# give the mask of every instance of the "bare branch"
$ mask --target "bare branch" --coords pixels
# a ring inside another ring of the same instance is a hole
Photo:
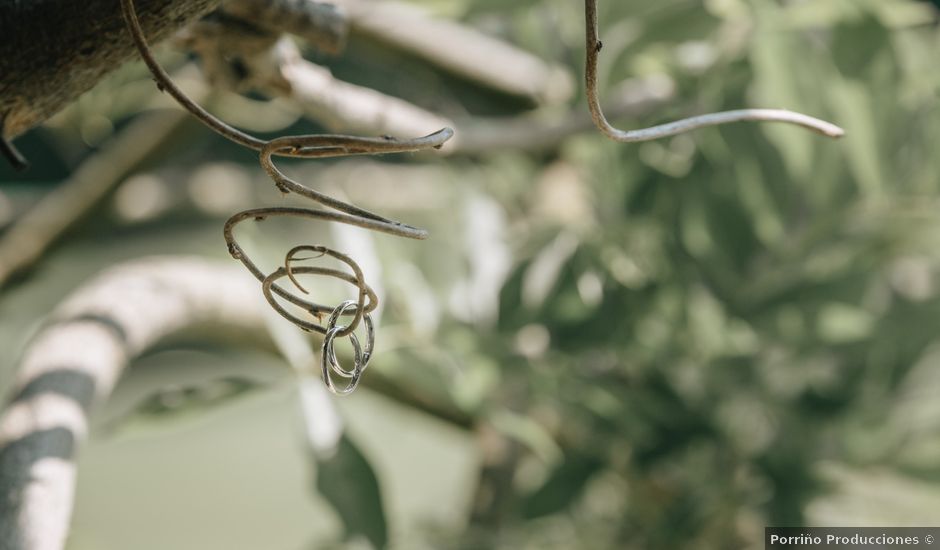
[[[559,104],[570,99],[574,92],[574,83],[568,71],[561,67],[549,65],[530,53],[459,23],[432,17],[419,7],[391,0],[376,1],[364,0],[336,0],[337,4],[347,12],[354,31],[370,36],[410,53],[440,67],[497,91],[528,98],[539,103]]]
[[[308,116],[337,131],[391,135],[423,135],[437,128],[454,126],[453,121],[419,107],[405,100],[387,95],[372,89],[348,83],[334,78],[329,70],[297,57],[291,56],[291,60],[280,67],[281,75],[290,85],[290,94],[284,96],[296,101]],[[270,93],[277,90],[269,87],[265,91]]]
[[[299,36],[312,46],[326,53],[339,53],[344,47],[348,29],[346,15],[330,3],[316,2],[309,0],[229,0],[222,8],[222,12],[252,23],[259,27],[275,33],[285,32]]]
[[[203,20],[188,28],[180,44],[199,55],[206,73],[213,84],[238,91],[258,91],[268,96],[289,99],[302,108],[306,115],[334,131],[353,132],[380,135],[424,135],[437,128],[453,126],[451,121],[401,99],[389,96],[375,90],[335,79],[329,70],[304,59],[294,42],[286,37],[262,34],[247,21],[219,20]],[[239,59],[239,70],[236,75],[231,69],[231,59]]]

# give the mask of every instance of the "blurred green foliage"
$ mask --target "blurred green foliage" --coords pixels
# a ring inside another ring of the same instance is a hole
[[[935,360],[940,301],[937,296],[937,133],[940,129],[937,14],[929,5],[913,2],[774,2],[769,0],[677,2],[604,2],[602,8],[602,76],[611,84],[637,75],[666,73],[678,83],[681,100],[652,118],[623,124],[637,126],[687,114],[751,106],[784,107],[828,118],[844,126],[849,136],[837,144],[786,126],[734,125],[638,146],[621,146],[592,135],[572,138],[554,154],[535,163],[510,152],[490,163],[494,172],[511,163],[520,167],[509,190],[506,177],[485,187],[507,207],[516,261],[499,297],[499,321],[488,334],[455,326],[499,370],[473,414],[508,408],[531,419],[563,448],[563,460],[547,464],[526,441],[517,439],[525,450],[499,462],[516,484],[475,526],[487,546],[616,548],[757,547],[764,525],[798,525],[836,520],[812,514],[813,504],[844,489],[822,475],[821,464],[866,471],[882,468],[928,482],[938,480],[940,417],[930,391],[940,380]],[[471,2],[471,17],[506,17],[507,34],[526,47],[558,60],[577,58],[582,35],[576,7],[564,2],[530,2],[510,15],[499,3]],[[940,520],[936,507],[907,519],[928,523]],[[866,521],[846,513],[841,521]]]
[[[475,158],[453,157],[419,168],[391,159],[379,166],[390,180],[418,181],[405,215],[432,228],[435,239],[421,245],[382,239],[375,244],[387,277],[387,308],[378,339],[390,340],[370,375],[422,405],[415,410],[474,431],[482,462],[465,525],[404,534],[389,531],[381,503],[383,482],[350,437],[332,462],[319,464],[316,489],[333,503],[349,534],[359,533],[376,546],[467,548],[760,548],[764,525],[940,523],[940,346],[940,246],[940,162],[935,152],[940,141],[938,12],[930,3],[907,0],[617,0],[601,2],[601,81],[607,97],[625,79],[658,75],[675,82],[678,96],[666,109],[619,125],[631,128],[692,114],[744,107],[783,107],[832,120],[847,129],[847,137],[836,143],[788,126],[739,124],[634,146],[612,143],[595,134],[573,135],[554,150],[536,154],[507,150]],[[568,0],[424,0],[420,4],[493,33],[580,74],[583,36],[581,3]],[[335,73],[434,107],[459,105],[470,116],[519,113],[525,106],[430,72],[390,77],[368,73],[373,46],[352,42],[352,60],[331,60]],[[251,160],[202,141],[175,161],[194,171],[207,156],[237,158],[240,170],[255,174]],[[378,181],[375,193],[347,189],[364,206],[385,207]],[[316,177],[343,176],[347,161],[310,172]],[[141,74],[112,86],[130,98]],[[875,494],[859,489],[875,476],[881,481]],[[124,117],[127,103],[117,102],[112,115]],[[579,95],[567,107],[585,110]],[[446,220],[441,205],[457,205]],[[68,165],[70,152],[55,160]]]

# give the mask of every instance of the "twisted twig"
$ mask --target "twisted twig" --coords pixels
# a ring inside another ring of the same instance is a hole
[[[837,138],[844,136],[844,130],[834,124],[799,113],[785,110],[767,109],[748,109],[719,112],[684,119],[643,129],[625,131],[613,127],[604,116],[598,97],[597,74],[598,55],[602,47],[602,43],[598,37],[598,29],[596,0],[585,0],[586,38],[586,57],[585,76],[587,100],[594,123],[604,134],[616,141],[627,143],[647,141],[680,134],[700,128],[742,121],[780,122],[798,125],[828,137]]]
[[[442,146],[454,133],[449,127],[424,137],[401,141],[390,137],[369,138],[340,135],[307,135],[283,137],[268,141],[260,139],[224,123],[186,96],[176,85],[154,57],[138,22],[133,0],[121,0],[122,11],[137,48],[154,77],[159,88],[167,92],[200,121],[227,139],[260,153],[261,165],[283,193],[296,193],[336,211],[278,207],[254,209],[237,213],[226,222],[223,233],[230,252],[261,282],[264,295],[275,311],[302,329],[322,333],[325,337],[322,349],[323,373],[326,384],[334,392],[344,394],[354,390],[371,356],[374,334],[370,313],[377,307],[377,297],[364,280],[362,271],[354,260],[341,253],[319,245],[304,245],[287,252],[284,266],[269,274],[264,273],[248,256],[235,239],[234,226],[247,219],[261,220],[269,216],[296,216],[344,223],[399,236],[422,239],[427,236],[426,231],[391,220],[318,192],[291,179],[278,169],[272,160],[274,155],[302,158],[316,158],[418,151]],[[295,278],[295,274],[310,274],[334,277],[352,284],[358,288],[358,300],[344,302],[335,307],[329,307],[304,299],[275,283],[286,276],[301,293],[308,293]],[[350,266],[352,274],[334,269],[311,267],[294,267],[292,263],[301,259],[294,257],[301,251],[315,252],[320,256],[330,256]],[[349,372],[339,366],[333,347],[333,339],[346,336],[350,338],[354,351],[354,368]],[[290,312],[275,299],[275,294],[310,314],[317,322],[304,319]],[[364,319],[366,324],[367,338],[364,352],[353,332]],[[330,377],[330,371],[350,381],[344,389],[337,389]],[[350,314],[354,315],[348,325],[338,325],[339,317]],[[320,323],[324,313],[330,314],[326,325]]]

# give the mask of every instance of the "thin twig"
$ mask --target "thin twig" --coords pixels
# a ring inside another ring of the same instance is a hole
[[[139,22],[133,0],[121,0],[122,12],[139,53],[156,81],[158,88],[168,93],[182,106],[204,124],[226,138],[234,142],[254,150],[260,151],[265,142],[227,124],[208,112],[190,98],[178,87],[156,59],[153,54]]]
[[[767,109],[746,109],[707,114],[643,129],[625,131],[613,127],[604,116],[598,96],[597,70],[598,56],[603,44],[598,37],[598,28],[596,0],[585,0],[586,36],[586,63],[585,72],[586,92],[589,108],[595,125],[606,135],[616,141],[628,143],[654,140],[687,132],[705,127],[743,121],[780,122],[797,125],[831,138],[839,138],[845,134],[843,129],[831,123],[803,114],[785,110]]]
[[[458,135],[444,149],[445,153],[456,154],[479,155],[508,150],[519,152],[534,152],[555,149],[569,137],[596,129],[590,114],[582,110],[573,110],[563,113],[546,110],[542,112],[537,110],[520,116],[486,118],[474,117],[465,121],[457,119]],[[631,79],[618,86],[619,92],[608,102],[607,111],[613,117],[628,116],[634,118],[647,114],[665,105],[675,98],[675,87],[671,81],[662,77],[651,77],[643,79]]]

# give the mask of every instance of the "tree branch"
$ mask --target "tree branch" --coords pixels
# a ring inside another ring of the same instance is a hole
[[[306,43],[324,52],[334,54],[339,53],[345,45],[348,29],[346,16],[331,3],[316,2],[311,0],[228,0],[222,9],[224,13],[246,21],[251,21],[254,25],[274,33],[290,33],[304,39]]]
[[[107,398],[127,363],[157,341],[173,333],[209,324],[225,332],[246,334],[261,324],[257,296],[255,285],[232,266],[221,267],[198,259],[152,259],[112,269],[79,291],[58,308],[24,353],[14,388],[14,396],[0,420],[0,548],[7,550],[59,550],[64,546],[72,500],[75,475],[74,452],[86,436],[89,410],[95,402]]]
[[[336,79],[328,69],[306,60],[292,40],[255,25],[253,20],[231,19],[222,20],[206,19],[192,25],[181,35],[179,45],[199,55],[205,73],[213,85],[239,91],[258,91],[270,97],[281,97],[294,101],[310,117],[333,131],[373,134],[404,135],[424,135],[438,128],[453,126],[451,121],[404,100]],[[230,61],[234,58],[239,60],[239,72],[232,72]]]
[[[566,68],[546,63],[531,53],[457,22],[433,17],[419,7],[408,3],[391,0],[332,0],[347,12],[353,31],[367,35],[419,57],[432,64],[497,91],[528,98],[537,103],[561,104],[571,98],[575,90],[574,82]]]
[[[19,364],[12,398],[0,418],[0,550],[63,550],[71,511],[76,474],[74,461],[77,448],[86,439],[90,410],[108,397],[125,367],[146,349],[175,334],[227,342],[272,349],[266,316],[271,316],[257,289],[257,282],[235,265],[197,258],[167,257],[139,260],[114,267],[79,289],[57,309],[29,344]],[[378,389],[399,401],[435,413],[464,427],[472,421],[427,397],[418,396],[387,383]]]
[[[112,0],[87,0],[81,3],[70,0],[0,0],[0,92],[0,116],[3,120],[2,138],[13,138],[44,121],[97,83],[103,75],[135,56],[136,52],[116,2]],[[141,3],[140,12],[143,28],[153,41],[164,39],[188,23],[218,6],[222,0],[148,0]]]

